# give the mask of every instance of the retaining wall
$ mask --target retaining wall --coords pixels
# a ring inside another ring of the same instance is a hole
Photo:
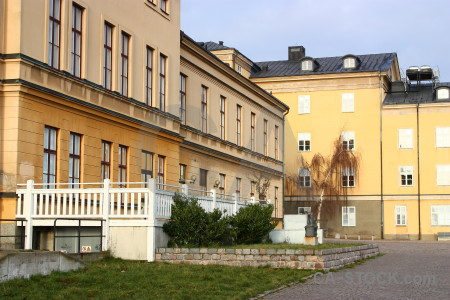
[[[326,270],[339,268],[362,259],[378,255],[379,251],[378,245],[374,244],[367,245],[321,250],[297,250],[285,249],[281,250],[265,249],[223,249],[201,248],[157,248],[156,257],[156,261],[174,263],[181,263],[201,265],[218,265],[241,266],[267,266],[281,268],[314,269]]]

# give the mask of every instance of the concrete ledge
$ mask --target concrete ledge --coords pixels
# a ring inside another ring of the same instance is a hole
[[[368,244],[366,245],[331,249],[321,250],[265,249],[223,249],[201,248],[157,248],[156,255],[156,261],[174,263],[181,263],[203,265],[208,265],[253,266],[257,267],[266,266],[281,268],[310,269],[318,269],[323,270],[336,269],[355,262],[359,260],[378,255],[379,251],[378,245],[374,244]]]
[[[16,278],[28,278],[33,275],[38,274],[47,275],[54,271],[62,271],[62,272],[79,269],[85,267],[85,264],[77,259],[60,252],[51,252],[37,251],[35,252],[2,252],[0,259],[0,281],[4,281]]]

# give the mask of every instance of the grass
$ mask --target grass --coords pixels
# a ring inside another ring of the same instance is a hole
[[[64,273],[54,272],[48,276],[37,275],[28,279],[18,279],[0,283],[0,299],[145,299],[248,299],[264,292],[301,279],[316,272],[315,270],[277,269],[266,267],[261,268],[220,266],[203,266],[180,264],[148,263],[108,258],[101,261],[94,262],[86,269]]]
[[[362,243],[327,243],[321,244],[314,246],[305,245],[301,244],[292,244],[283,243],[279,244],[260,244],[242,245],[238,245],[223,247],[218,248],[239,249],[277,249],[275,250],[281,249],[304,250],[322,250],[347,247],[358,246],[365,245]]]

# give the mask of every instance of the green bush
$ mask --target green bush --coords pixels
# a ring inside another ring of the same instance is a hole
[[[272,222],[273,205],[268,205],[252,204],[242,208],[233,217],[231,223],[235,231],[235,244],[249,244],[260,243],[267,239],[267,241],[269,232],[275,228],[276,224]]]
[[[210,213],[208,213],[198,204],[198,200],[194,198],[189,198],[183,195],[176,194],[173,198],[171,221],[164,224],[163,229],[170,237],[169,246],[190,246],[194,247],[201,246],[207,246],[215,244],[231,244],[231,236],[229,222],[229,218],[222,216],[222,212],[217,209]]]
[[[163,228],[164,232],[168,234],[170,238],[168,246],[186,247],[215,246],[238,244],[245,244],[260,243],[268,238],[268,234],[275,226],[271,217],[273,209],[272,205],[265,205],[253,204],[240,209],[236,215],[229,217],[223,216],[222,212],[217,209],[209,213],[204,210],[198,203],[197,199],[178,194],[173,197],[171,221],[164,224]]]

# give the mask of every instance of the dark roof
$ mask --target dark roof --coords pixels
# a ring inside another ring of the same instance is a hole
[[[230,47],[229,47],[222,44],[219,44],[211,41],[209,42],[199,42],[198,44],[206,50],[211,51],[222,50],[235,49]]]
[[[257,62],[256,64],[262,69],[251,74],[251,78],[275,77],[320,74],[345,73],[361,72],[386,71],[389,69],[396,58],[396,53],[383,53],[381,54],[355,55],[360,61],[359,67],[352,69],[345,69],[343,66],[343,58],[348,56],[316,58],[314,59],[318,66],[314,71],[302,71],[299,61],[288,61],[290,60],[277,61]]]
[[[383,104],[386,105],[413,104],[422,103],[443,103],[450,102],[450,99],[436,100],[434,90],[432,84],[412,85],[407,86],[407,92],[391,92],[387,93],[386,97]],[[450,82],[444,82],[436,84],[436,88],[444,86],[450,87]]]

